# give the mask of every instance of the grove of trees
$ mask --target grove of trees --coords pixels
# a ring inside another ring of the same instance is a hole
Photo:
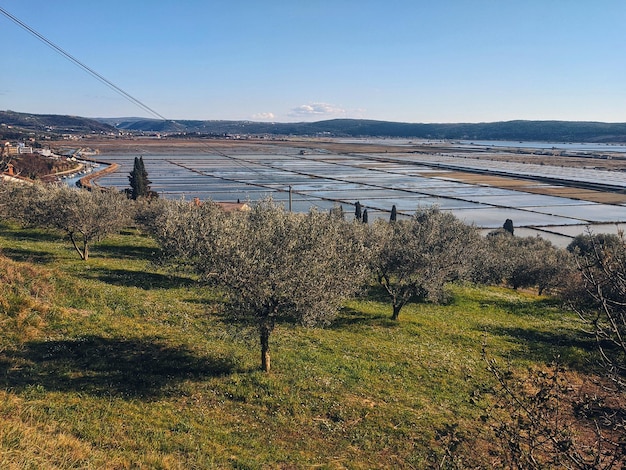
[[[383,221],[365,224],[357,217],[345,221],[342,212],[292,214],[270,200],[257,203],[251,211],[227,213],[211,201],[198,205],[183,201],[171,201],[139,197],[135,202],[116,192],[76,190],[64,187],[2,183],[0,187],[0,216],[30,226],[54,229],[65,234],[80,257],[87,262],[92,244],[132,223],[153,235],[161,249],[160,262],[196,271],[205,282],[224,294],[228,315],[239,324],[253,325],[258,329],[262,369],[270,370],[270,336],[277,324],[285,321],[311,325],[329,323],[347,298],[377,282],[389,296],[393,319],[398,320],[402,308],[409,302],[446,302],[446,285],[455,282],[471,282],[479,284],[506,284],[513,288],[533,288],[540,292],[564,293],[576,301],[576,308],[595,330],[601,345],[608,341],[625,351],[623,325],[616,325],[617,320],[624,317],[624,239],[582,238],[570,251],[557,248],[542,238],[513,236],[509,230],[501,229],[481,238],[476,229],[435,208],[418,210],[411,219]],[[610,363],[616,371],[622,371],[624,360]],[[564,287],[578,285],[576,297]],[[140,175],[141,159],[137,159],[137,169]]]
[[[626,238],[622,235],[585,235],[575,238],[566,251],[541,238],[514,236],[512,222],[484,237],[452,215],[434,208],[417,210],[410,219],[362,223],[364,214],[359,203],[355,217],[346,221],[339,205],[327,214],[312,210],[305,214],[290,213],[270,199],[259,202],[248,212],[227,212],[211,201],[200,204],[140,197],[135,200],[115,191],[88,191],[62,187],[0,182],[0,218],[32,227],[52,229],[64,234],[80,257],[88,263],[91,245],[132,224],[149,233],[161,248],[158,261],[173,268],[194,270],[200,279],[224,298],[224,312],[235,324],[256,328],[262,371],[271,371],[270,340],[274,329],[283,322],[310,326],[330,324],[348,298],[378,283],[389,297],[393,320],[399,321],[402,308],[410,302],[445,302],[448,284],[458,282],[509,286],[514,289],[533,288],[541,295],[549,292],[566,301],[581,318],[586,332],[596,338],[603,373],[613,383],[598,400],[622,397],[626,383]],[[567,468],[610,468],[616,454],[626,450],[626,441],[609,441],[600,428],[625,436],[626,420],[623,413],[610,413],[601,408],[595,410],[597,445],[596,449],[582,449],[557,412],[572,389],[560,379],[560,369],[534,377],[530,387],[515,383],[513,377],[493,361],[487,363],[500,387],[497,392],[510,419],[497,430],[511,468],[549,468],[563,465]]]
[[[278,321],[291,321],[310,326],[329,323],[338,311],[342,303],[362,287],[367,273],[367,261],[363,238],[344,220],[331,214],[312,211],[307,214],[291,214],[269,199],[256,204],[252,211],[226,216],[217,205],[208,202],[199,207],[177,202],[165,209],[154,228],[154,232],[166,256],[184,262],[192,267],[209,283],[222,289],[225,294],[228,315],[238,323],[254,325],[258,329],[262,369],[270,371],[270,336]]]
[[[547,240],[539,237],[521,237],[513,236],[507,229],[499,229],[488,234],[483,241],[478,254],[473,260],[470,277],[474,281],[480,284],[498,284],[503,283],[515,289],[524,288],[537,288],[538,294],[542,295],[546,291],[564,286],[571,275],[574,267],[572,258],[566,250],[557,248]]]

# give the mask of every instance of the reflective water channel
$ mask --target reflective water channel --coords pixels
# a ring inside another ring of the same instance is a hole
[[[506,219],[513,219],[517,235],[541,234],[559,245],[566,245],[573,236],[585,232],[591,224],[593,232],[616,232],[622,223],[626,223],[626,206],[622,204],[604,204],[569,198],[525,192],[523,185],[514,189],[465,182],[451,176],[455,171],[464,170],[530,178],[526,188],[555,187],[570,181],[608,184],[626,193],[626,172],[481,160],[461,154],[370,153],[336,154],[323,149],[310,149],[304,152],[299,148],[277,147],[267,153],[235,151],[228,154],[208,151],[194,154],[142,154],[153,188],[161,197],[224,201],[256,201],[269,195],[287,206],[291,196],[293,211],[308,211],[312,206],[325,211],[340,203],[346,214],[353,214],[356,200],[367,210],[370,220],[381,217],[387,218],[394,204],[400,217],[409,217],[416,209],[437,205],[441,210],[449,211],[466,222],[487,230],[501,227]],[[120,165],[120,171],[97,180],[99,185],[126,188],[136,154],[101,155],[102,160]]]

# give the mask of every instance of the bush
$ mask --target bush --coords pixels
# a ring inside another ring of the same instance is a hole
[[[503,228],[490,233],[485,239],[472,269],[471,279],[476,282],[484,284],[499,284],[503,282],[515,289],[536,287],[540,295],[549,290],[557,290],[567,285],[573,274],[573,260],[567,251],[556,247],[550,242],[540,237],[515,237]]]
[[[402,220],[389,223],[378,220],[374,227],[372,235],[373,243],[372,268],[377,280],[385,289],[391,298],[393,310],[391,319],[397,319],[403,306],[410,301],[428,301],[439,302],[444,299],[444,287],[446,283],[464,279],[469,272],[478,246],[479,236],[475,228],[463,223],[451,214],[434,209],[420,210],[409,220]]]

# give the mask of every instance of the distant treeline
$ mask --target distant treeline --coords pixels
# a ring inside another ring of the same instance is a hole
[[[139,118],[113,118],[91,119],[72,116],[40,115],[0,111],[0,133],[9,126],[26,130],[42,132],[51,131],[73,133],[106,133],[119,131],[134,132],[153,132],[197,136],[252,135],[354,137],[384,137],[459,140],[502,140],[525,141],[626,143],[626,123],[581,122],[567,121],[526,121],[522,120],[486,123],[461,123],[443,124],[409,123],[356,119],[338,119],[313,122],[286,123],[254,122],[250,121],[190,120],[169,121]]]
[[[503,140],[526,141],[571,142],[626,142],[626,123],[575,122],[561,121],[513,121],[489,123],[432,124],[404,123],[356,119],[337,119],[328,121],[292,123],[268,123],[241,121],[186,121],[130,120],[118,122],[116,128],[131,131],[199,134],[204,135],[242,134],[347,137],[382,137],[467,140]]]
[[[117,120],[114,124],[119,130],[134,131],[210,135],[239,134],[348,137],[384,137],[438,139],[542,141],[557,142],[626,142],[626,123],[577,122],[561,121],[514,121],[487,123],[432,124],[406,123],[357,119],[338,119],[315,122],[285,123],[270,123],[243,121],[202,121],[196,120],[168,121],[133,119]]]

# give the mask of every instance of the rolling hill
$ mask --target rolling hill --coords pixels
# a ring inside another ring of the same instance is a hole
[[[159,133],[202,136],[245,135],[319,136],[338,137],[382,137],[469,140],[500,140],[566,142],[592,142],[621,143],[626,142],[626,123],[615,123],[568,121],[530,121],[520,120],[485,123],[410,123],[357,119],[337,119],[314,122],[303,122],[289,123],[215,120],[163,120],[139,118],[87,118],[74,116],[29,114],[10,111],[0,111],[0,132],[9,127],[23,131],[57,133],[116,133],[120,131],[135,133]]]
[[[16,131],[29,132],[65,133],[72,134],[97,133],[108,133],[117,132],[114,126],[91,119],[77,116],[57,115],[44,115],[24,113],[20,113],[12,111],[0,111],[0,130],[5,129],[11,129]]]

